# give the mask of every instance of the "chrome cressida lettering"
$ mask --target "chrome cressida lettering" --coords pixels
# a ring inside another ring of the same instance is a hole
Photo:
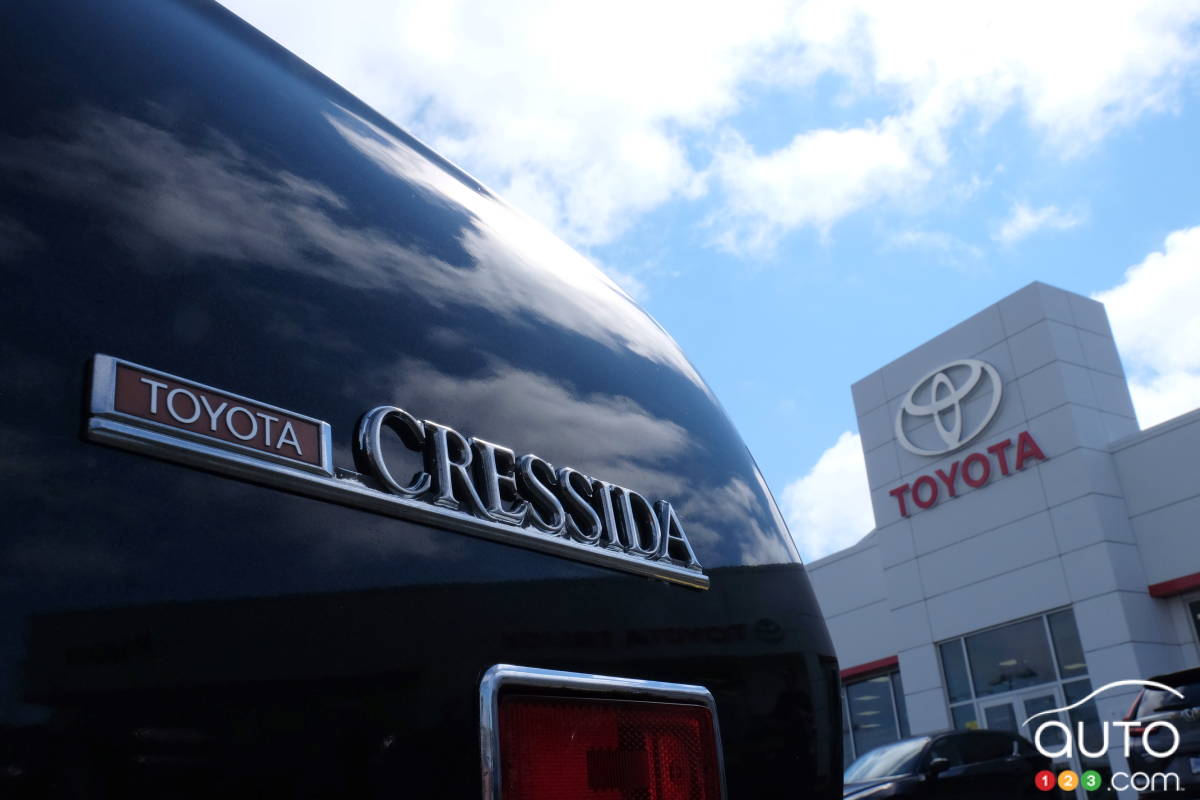
[[[387,516],[699,589],[710,584],[670,502],[653,502],[634,491],[531,454],[517,455],[512,449],[480,438],[469,438],[446,425],[420,419],[393,405],[378,406],[361,417],[353,438],[354,470],[333,464],[332,427],[323,420],[111,356],[94,355],[87,436],[94,441],[217,472]]]
[[[641,494],[618,485],[591,477],[567,466],[556,469],[546,460],[534,454],[516,455],[511,449],[477,438],[468,438],[448,426],[417,418],[396,406],[378,406],[361,418],[355,439],[355,458],[358,468],[377,481],[385,492],[527,531],[532,535],[555,537],[649,561],[668,561],[693,570],[701,566],[672,505],[664,500],[652,503]],[[398,480],[385,457],[385,436],[390,444],[421,456],[422,467],[405,483]]]

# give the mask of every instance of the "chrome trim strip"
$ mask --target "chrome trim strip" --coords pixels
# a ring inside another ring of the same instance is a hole
[[[497,663],[486,671],[480,683],[480,718],[483,800],[501,800],[502,781],[499,749],[498,706],[501,690],[509,685],[554,690],[564,690],[615,699],[671,701],[704,706],[711,712],[716,747],[721,798],[726,797],[723,751],[715,702],[710,691],[702,686],[569,672]]]
[[[216,446],[216,441],[199,441],[179,436],[180,429],[157,426],[165,431],[148,426],[128,424],[119,413],[115,419],[96,415],[88,421],[87,435],[89,439],[128,450],[237,477],[243,479],[372,512],[564,557],[574,560],[700,589],[708,589],[709,579],[704,574],[663,560],[651,561],[633,557],[620,551],[576,543],[572,540],[541,533],[533,529],[515,527],[375,490],[353,477],[329,477],[300,469],[301,464],[282,464],[260,457],[259,450],[250,455]]]
[[[96,354],[93,359],[90,411],[94,418],[110,419],[132,428],[141,428],[151,433],[159,433],[163,436],[147,438],[165,446],[164,438],[171,439],[171,447],[183,447],[190,446],[179,440],[198,443],[202,449],[227,450],[232,453],[249,455],[256,461],[265,461],[315,473],[327,477],[334,476],[331,427],[327,422],[232,392],[104,354]],[[115,408],[117,366],[121,365],[191,386],[313,424],[319,428],[320,454],[320,465],[313,465],[294,459],[186,430],[122,412]],[[89,437],[93,427],[89,421]],[[150,452],[142,448],[139,452]]]

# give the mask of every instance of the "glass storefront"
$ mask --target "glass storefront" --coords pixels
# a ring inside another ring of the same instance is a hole
[[[986,728],[1012,731],[1032,740],[1032,731],[1021,728],[1024,721],[1035,714],[1074,703],[1089,694],[1092,689],[1073,611],[1067,608],[940,643],[938,647],[954,727],[967,729]],[[1094,701],[1089,701],[1065,715],[1061,712],[1056,716],[1075,731],[1082,720],[1089,739],[1102,737]],[[1055,764],[1054,769],[1097,770],[1108,781],[1111,771],[1106,757],[1095,759],[1085,757]],[[1044,735],[1042,744],[1052,751],[1063,744]],[[1094,753],[1103,746],[1100,741],[1086,741],[1086,748]]]
[[[960,729],[988,728],[1015,732],[1031,740],[1033,734],[1021,725],[1034,714],[1067,706],[1087,696],[1092,688],[1072,608],[1066,608],[946,641],[937,644],[953,725]],[[910,736],[903,688],[898,670],[847,683],[843,688],[843,747],[845,765],[869,750]],[[1056,717],[1075,730],[1081,721],[1089,739],[1102,736],[1094,700]],[[1107,759],[1083,757],[1056,762],[1053,769],[1098,770],[1107,782],[1112,772]],[[1053,740],[1056,729],[1050,729],[1042,744],[1052,750],[1063,744]],[[1100,741],[1085,741],[1086,748],[1094,753],[1103,746]]]
[[[963,638],[969,672],[976,697],[983,697],[1047,683],[1056,679],[1051,653],[1042,618],[1034,618]]]

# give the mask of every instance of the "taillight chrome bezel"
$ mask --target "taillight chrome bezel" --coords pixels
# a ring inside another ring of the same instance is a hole
[[[711,693],[704,686],[569,672],[497,663],[486,671],[480,685],[480,723],[483,800],[503,800],[501,793],[502,782],[499,731],[499,701],[503,690],[514,688],[559,691],[576,696],[600,699],[654,701],[680,703],[705,707],[711,713],[721,799],[726,798],[723,750],[715,702]]]

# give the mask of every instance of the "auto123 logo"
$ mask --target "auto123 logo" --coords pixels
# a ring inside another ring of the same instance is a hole
[[[1116,687],[1129,686],[1147,687],[1167,692],[1183,701],[1184,695],[1170,686],[1148,680],[1123,680],[1110,683],[1094,691],[1082,699],[1065,707],[1042,711],[1025,720],[1021,727],[1032,732],[1033,743],[1038,752],[1050,759],[1073,759],[1075,755],[1095,759],[1104,757],[1112,744],[1121,743],[1127,762],[1135,745],[1153,759],[1168,763],[1180,746],[1180,732],[1168,719],[1107,721],[1100,722],[1100,746],[1089,749],[1084,720],[1078,721],[1074,730],[1056,716],[1083,705],[1102,693]],[[1110,785],[1115,791],[1161,792],[1182,791],[1180,776],[1174,772],[1117,771],[1113,773]],[[1036,788],[1047,792],[1056,788],[1069,791],[1081,786],[1090,792],[1103,788],[1104,779],[1098,771],[1089,770],[1080,775],[1069,769],[1056,774],[1046,769],[1035,776]],[[1031,723],[1043,717],[1051,717],[1032,727]]]

